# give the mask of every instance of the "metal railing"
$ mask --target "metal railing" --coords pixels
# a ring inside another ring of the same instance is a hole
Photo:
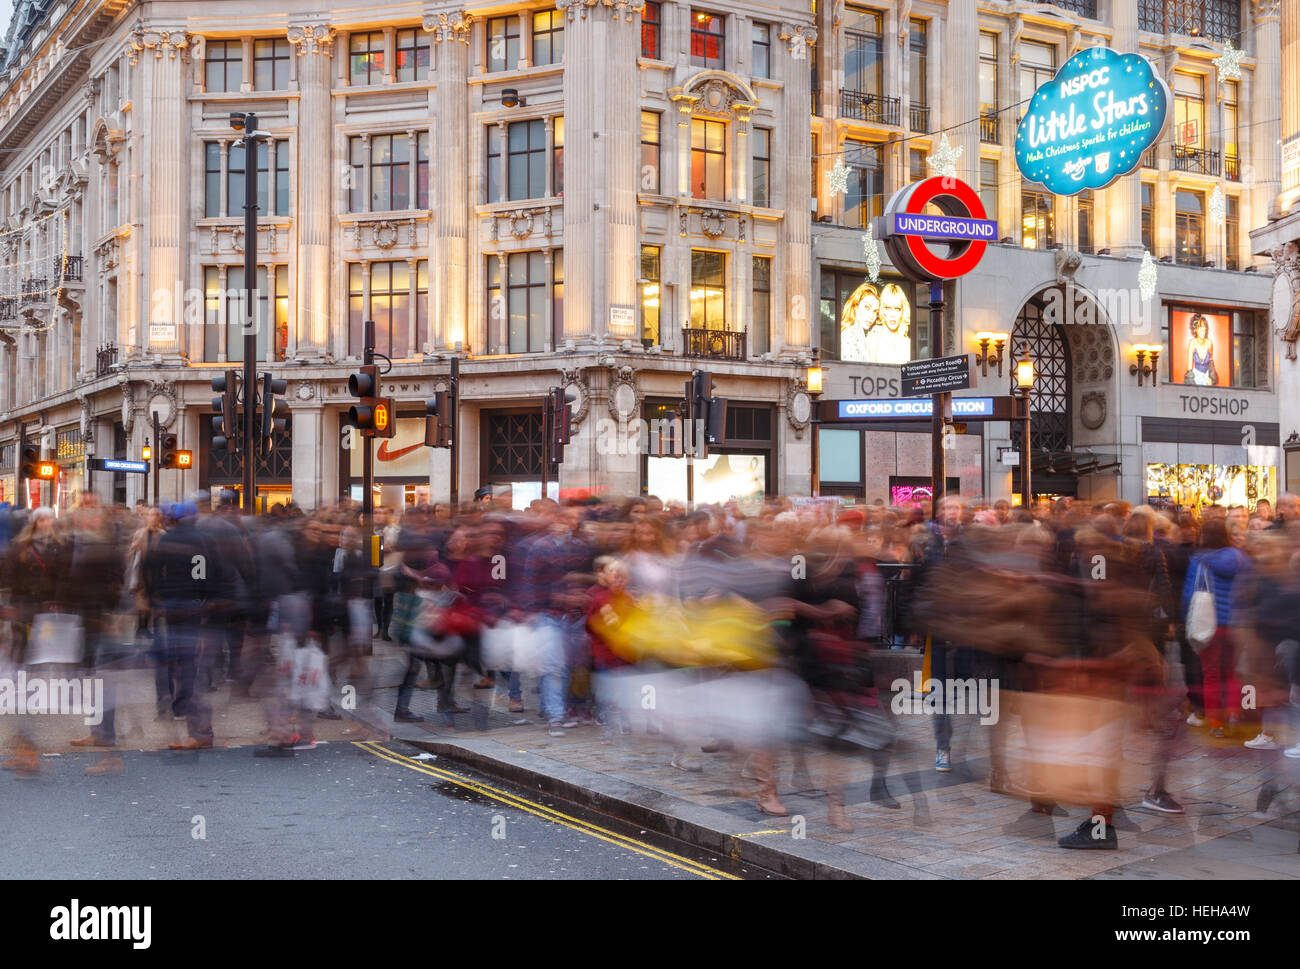
[[[1219,151],[1175,145],[1173,145],[1173,164],[1174,170],[1201,174],[1218,177],[1220,173],[1221,168]]]
[[[1229,154],[1225,156],[1225,177],[1231,181],[1241,181],[1240,168],[1240,159],[1238,155],[1234,154]]]
[[[1156,148],[1152,147],[1143,153],[1142,158],[1142,167],[1155,169],[1158,168],[1158,157]]]
[[[920,105],[911,105],[909,108],[909,127],[911,131],[921,133],[929,133],[929,110],[928,106]]]
[[[999,119],[996,113],[982,114],[979,120],[980,141],[984,143],[996,144],[1000,142]]]
[[[739,331],[693,328],[683,328],[683,355],[689,357],[703,357],[742,361],[746,359],[746,332]]]
[[[98,347],[96,354],[96,377],[104,377],[118,361],[118,349],[115,343],[109,343]]]
[[[899,127],[900,121],[901,102],[899,98],[857,91],[841,90],[840,116],[848,119]]]
[[[1042,1],[1090,19],[1097,19],[1097,0],[1042,0]]]
[[[48,281],[44,278],[26,278],[22,283],[22,302],[27,303],[41,302],[45,300],[48,289]]]
[[[63,281],[81,281],[83,272],[83,257],[79,255],[66,255],[61,258],[61,266],[59,257],[55,257],[53,271],[56,278],[61,274]]]
[[[17,316],[18,300],[13,297],[0,298],[0,321],[16,320]]]

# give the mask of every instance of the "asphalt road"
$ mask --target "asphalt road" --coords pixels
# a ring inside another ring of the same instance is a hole
[[[256,758],[251,747],[186,752],[125,752],[125,772],[120,776],[84,777],[83,770],[98,754],[43,758],[43,777],[23,781],[7,771],[0,775],[0,826],[7,844],[5,876],[16,878],[97,879],[281,878],[670,879],[688,880],[772,877],[768,873],[640,831],[636,828],[439,760],[421,760],[419,751],[396,741],[376,744],[326,743],[288,758]]]

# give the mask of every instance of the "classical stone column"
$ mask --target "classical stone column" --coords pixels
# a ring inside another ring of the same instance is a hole
[[[1104,190],[1105,224],[1105,243],[1116,256],[1140,258],[1143,252],[1141,229],[1141,166],[1135,171],[1117,180]],[[1138,34],[1137,7],[1135,3],[1118,2],[1111,4],[1114,34],[1111,48],[1121,54],[1138,51]],[[1153,226],[1153,245],[1159,245],[1160,232]]]
[[[635,307],[639,267],[637,195],[639,176],[639,15],[645,0],[557,0],[557,8],[566,13],[566,46],[563,91],[566,108],[565,170],[582,176],[569,178],[564,189],[565,285],[564,339],[587,341],[608,333],[613,340],[637,339],[637,326],[615,332],[609,330],[610,306]]]
[[[467,328],[469,192],[468,164],[469,100],[468,80],[471,18],[461,11],[426,16],[423,28],[431,34],[435,67],[434,120],[432,131],[430,205],[434,214],[431,228],[430,279],[431,314],[430,341],[434,349],[453,349],[457,343],[468,346],[470,339]],[[490,348],[490,338],[486,346],[474,348],[483,353]]]
[[[330,70],[335,43],[333,27],[326,25],[289,26],[286,37],[297,48],[299,89],[297,171],[298,203],[294,218],[297,277],[295,332],[295,359],[321,360],[330,348],[331,295],[333,287],[333,268],[331,264],[331,227],[335,180],[331,171],[321,171],[322,146],[325,158],[331,158],[333,145]]]
[[[141,267],[145,281],[144,299],[139,307],[147,322],[139,341],[148,353],[178,359],[184,310],[179,295],[185,287],[183,250],[189,222],[183,202],[190,196],[187,190],[188,115],[183,81],[191,38],[184,31],[137,27],[130,40],[130,61],[134,65],[143,61],[144,102],[148,107],[146,141],[151,146],[145,175],[147,185],[146,236],[147,256]]]
[[[780,137],[778,141],[780,198],[772,203],[781,205],[785,213],[780,223],[777,274],[780,289],[774,296],[773,312],[776,318],[785,320],[784,334],[778,328],[773,341],[773,353],[790,355],[809,349],[812,344],[811,224],[806,173],[812,149],[809,116],[811,101],[811,67],[808,44],[816,42],[817,32],[813,26],[782,23],[778,36],[782,44],[774,46],[773,54],[785,83],[782,95]]]
[[[1254,26],[1254,48],[1250,51],[1256,59],[1250,119],[1250,166],[1254,175],[1250,205],[1250,226],[1261,226],[1267,223],[1271,203],[1281,189],[1279,141],[1281,137],[1282,89],[1280,0],[1253,0],[1252,15]]]
[[[972,64],[978,72],[978,49],[979,37],[976,0],[949,0],[943,43],[946,49],[941,59],[942,92],[940,99],[942,109],[939,130],[960,126],[946,132],[950,145],[963,150],[955,163],[957,177],[978,190],[980,146],[979,135],[979,88],[972,74]],[[901,24],[900,31],[908,25]],[[936,143],[939,135],[933,136]]]
[[[1281,26],[1281,42],[1282,138],[1300,135],[1300,10],[1293,8],[1287,10]],[[1300,167],[1296,167],[1282,177],[1282,192],[1292,192],[1300,190]]]

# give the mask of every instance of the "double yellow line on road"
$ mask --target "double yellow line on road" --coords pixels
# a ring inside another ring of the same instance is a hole
[[[707,880],[741,880],[738,876],[711,867],[565,813],[492,786],[402,755],[371,741],[355,741],[354,745],[377,757],[403,767],[443,780],[556,824],[598,839],[625,850],[631,851]]]

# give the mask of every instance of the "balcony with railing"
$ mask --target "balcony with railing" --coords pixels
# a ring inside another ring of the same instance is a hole
[[[1241,0],[1198,0],[1194,3],[1187,0],[1138,0],[1138,21],[1140,29],[1160,34],[1178,34],[1221,42],[1230,39],[1237,40],[1241,32]]]
[[[118,349],[115,343],[108,343],[97,348],[96,357],[96,378],[102,377],[108,374],[117,362],[118,356]]]
[[[1097,11],[1098,5],[1097,0],[1041,0],[1049,4],[1089,19],[1097,19]]]
[[[1187,146],[1175,145],[1173,149],[1173,168],[1177,171],[1186,172],[1218,177],[1221,171],[1220,155],[1218,151]]]
[[[1225,163],[1225,177],[1231,181],[1241,181],[1240,168],[1240,159],[1238,155],[1234,154],[1227,154],[1224,159]]]
[[[912,132],[923,133],[929,133],[929,110],[928,106],[922,105],[909,105],[909,128]]]
[[[698,357],[742,361],[746,360],[746,335],[744,331],[692,328],[683,328],[683,355],[687,357]]]
[[[23,304],[43,302],[47,301],[48,287],[48,281],[44,278],[30,277],[23,280],[21,287],[22,295]]]
[[[81,282],[83,272],[83,257],[79,255],[65,255],[54,259],[53,272],[55,278],[61,277],[64,282]]]
[[[840,115],[846,119],[897,127],[900,123],[901,103],[899,98],[864,92],[848,90],[841,90]]]
[[[0,321],[12,321],[17,319],[18,300],[13,297],[0,298]]]
[[[981,114],[979,121],[980,142],[997,145],[1000,141],[999,118],[997,113],[989,113]]]

